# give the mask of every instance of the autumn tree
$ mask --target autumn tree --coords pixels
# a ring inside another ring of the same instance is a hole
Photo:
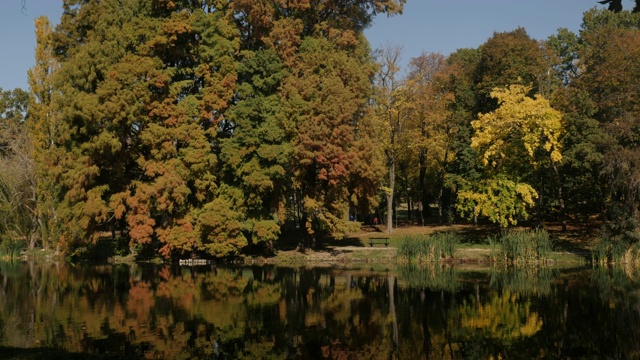
[[[267,1],[233,1],[234,18],[240,33],[243,60],[250,66],[247,74],[240,74],[242,100],[233,109],[232,114],[244,114],[244,118],[236,117],[238,128],[227,142],[229,150],[249,147],[245,157],[241,158],[230,151],[224,154],[242,169],[240,173],[234,169],[234,183],[239,184],[246,178],[251,185],[237,185],[249,196],[251,224],[258,224],[262,235],[273,238],[281,229],[284,205],[295,213],[309,239],[314,239],[318,233],[330,233],[339,236],[349,230],[348,214],[359,209],[366,212],[369,205],[375,202],[379,164],[370,140],[370,131],[365,114],[370,89],[368,82],[373,70],[368,45],[362,33],[377,13],[393,14],[401,12],[404,1],[372,0],[351,2],[339,1],[293,1],[285,4]],[[283,177],[286,172],[292,173],[293,177]]]
[[[408,73],[404,91],[407,92],[407,112],[409,119],[410,128],[407,147],[413,149],[417,154],[419,172],[418,177],[418,188],[420,192],[420,200],[423,207],[431,202],[427,196],[429,189],[438,207],[438,218],[442,223],[443,213],[443,199],[445,188],[445,177],[458,149],[455,139],[459,124],[452,118],[451,105],[455,99],[448,76],[454,71],[449,65],[442,54],[424,54],[410,60]],[[430,184],[427,186],[428,178]]]
[[[68,225],[65,237],[69,245],[88,237],[96,238],[102,231],[116,228],[131,239],[131,245],[157,244],[164,255],[198,251],[221,256],[239,251],[247,243],[241,231],[239,216],[234,210],[235,195],[217,184],[216,136],[225,129],[223,113],[233,92],[235,80],[235,63],[231,55],[237,47],[233,28],[225,11],[211,6],[178,8],[173,3],[153,4],[135,1],[126,2],[109,1],[82,3],[66,2],[61,23],[53,37],[56,51],[61,62],[60,75],[64,79],[59,88],[67,102],[60,107],[67,136],[62,139],[65,150],[63,179],[65,198],[63,215]],[[67,39],[84,39],[72,43]]]
[[[363,128],[370,86],[369,80],[373,74],[374,68],[366,41],[360,36],[356,37],[354,33],[336,33],[336,39],[309,37],[303,41],[295,67],[297,75],[287,79],[284,89],[287,103],[285,113],[290,122],[289,128],[293,130],[294,164],[292,168],[294,176],[294,189],[299,190],[303,201],[304,226],[310,236],[320,229],[336,234],[343,234],[348,231],[351,195],[356,191],[350,186],[355,185],[359,188],[374,189],[369,183],[378,179],[362,177],[354,184],[353,176],[372,174],[355,171],[357,167],[375,167],[378,163],[368,155],[374,152],[367,130]]]
[[[636,59],[640,54],[640,49],[637,45],[639,37],[640,14],[626,12],[614,13],[607,11],[590,10],[584,14],[583,29],[581,35],[582,45],[579,51],[581,70],[581,75],[573,84],[571,92],[580,96],[572,98],[574,104],[578,99],[588,111],[582,111],[574,105],[575,116],[581,115],[590,125],[591,133],[596,132],[605,136],[593,137],[589,141],[592,157],[599,160],[599,181],[603,190],[603,199],[609,199],[608,203],[600,205],[606,210],[607,218],[618,224],[627,223],[631,228],[638,226],[627,222],[637,222],[639,198],[638,173],[639,158],[638,137],[640,105],[637,98],[637,86],[633,80],[640,72]]]
[[[160,254],[202,253],[219,257],[238,254],[248,242],[242,225],[242,194],[220,180],[219,168],[220,138],[231,135],[232,129],[225,116],[234,94],[237,77],[235,53],[240,45],[226,5],[206,6],[184,5],[175,9],[169,4],[161,9],[168,15],[161,19],[160,30],[149,43],[160,63],[151,68],[156,73],[155,66],[162,66],[162,71],[157,73],[161,85],[159,91],[151,94],[149,126],[140,135],[143,147],[151,150],[139,162],[144,175],[139,195],[131,193],[129,204],[138,207],[129,227],[140,231],[140,242],[150,242],[156,235],[161,245]],[[146,215],[147,208],[151,208],[153,216]]]
[[[534,205],[534,199],[539,195],[532,186],[520,180],[532,169],[541,166],[546,162],[557,163],[562,159],[560,137],[564,131],[561,113],[551,107],[548,101],[538,94],[533,99],[527,95],[531,90],[529,86],[513,85],[507,88],[496,88],[491,95],[498,101],[499,107],[493,112],[480,115],[478,119],[472,123],[475,131],[471,146],[479,152],[481,161],[489,171],[489,178],[480,184],[471,184],[471,189],[459,193],[460,203],[458,208],[469,215],[487,215],[493,221],[504,227],[517,223],[517,217],[527,217],[526,207]]]
[[[396,174],[399,155],[403,143],[402,139],[406,132],[407,114],[405,110],[407,100],[403,91],[403,84],[404,80],[401,75],[400,63],[401,47],[390,45],[386,48],[378,51],[378,57],[379,69],[376,75],[374,89],[375,89],[374,102],[375,111],[381,144],[384,151],[387,169],[387,179],[385,191],[387,206],[386,219],[387,233],[391,233],[393,229],[393,216],[395,212],[394,199],[396,184]]]
[[[33,144],[33,159],[35,163],[36,179],[36,185],[37,219],[42,245],[45,249],[52,245],[56,245],[61,229],[61,223],[58,216],[58,207],[61,194],[57,182],[56,175],[59,171],[58,163],[59,151],[57,146],[60,133],[59,115],[55,107],[53,98],[56,94],[54,87],[54,73],[59,68],[54,56],[52,46],[52,25],[46,17],[38,17],[35,21],[36,37],[35,66],[29,70],[28,74],[30,93],[29,118],[27,124]]]
[[[204,255],[219,257],[234,256],[251,244],[270,244],[280,236],[292,193],[303,202],[302,213],[309,235],[319,230],[338,235],[348,230],[348,214],[354,207],[373,202],[379,174],[366,117],[373,66],[368,45],[361,32],[377,13],[400,13],[403,0],[330,1],[294,1],[285,5],[274,1],[245,2],[84,1],[66,0],[61,22],[51,36],[55,59],[61,65],[54,78],[56,98],[51,107],[59,116],[59,158],[61,202],[57,214],[65,224],[61,244],[69,251],[106,235],[130,239],[129,250],[159,251],[163,256]]]

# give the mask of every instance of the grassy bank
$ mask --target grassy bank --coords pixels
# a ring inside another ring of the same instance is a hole
[[[323,263],[346,264],[379,263],[395,264],[399,263],[398,252],[407,238],[429,237],[435,234],[450,234],[442,237],[437,248],[439,252],[436,256],[450,263],[488,266],[496,261],[496,244],[490,241],[501,233],[494,227],[476,227],[468,225],[454,225],[452,226],[410,226],[397,228],[390,234],[385,234],[383,227],[363,227],[361,231],[343,240],[331,240],[319,243],[318,248],[301,251],[290,249],[278,250],[274,257],[264,258],[250,258],[246,261],[288,265],[295,264],[312,264]],[[554,249],[548,248],[544,256],[544,262],[556,266],[571,266],[587,263],[590,259],[590,249],[594,240],[594,230],[584,227],[572,227],[563,233],[558,226],[547,226],[547,232],[554,241]],[[527,239],[514,236],[509,243],[512,248],[525,247]],[[389,237],[389,245],[377,244],[370,246],[369,238]],[[456,244],[453,250],[447,244],[454,240]],[[533,262],[532,257],[519,262]],[[425,257],[420,261],[430,261]],[[453,255],[447,252],[453,251]]]
[[[402,261],[398,257],[398,249],[407,238],[429,237],[435,234],[450,234],[443,237],[437,247],[439,252],[434,258],[422,257],[421,262],[433,261],[437,259],[456,264],[469,264],[487,266],[496,261],[496,242],[491,240],[501,233],[498,228],[487,226],[456,225],[448,226],[405,226],[397,228],[390,234],[386,234],[383,227],[368,226],[344,239],[339,240],[331,239],[319,241],[315,247],[302,250],[296,247],[299,241],[292,239],[288,242],[277,242],[275,256],[266,257],[254,256],[237,259],[241,262],[258,264],[263,263],[289,265],[320,264],[353,266],[357,265],[376,264],[396,265]],[[570,227],[568,231],[562,233],[559,226],[550,225],[546,228],[555,245],[553,249],[545,255],[545,260],[555,265],[569,265],[584,264],[591,260],[590,250],[594,245],[596,231],[592,228],[584,227]],[[121,256],[112,252],[99,251],[108,248],[107,242],[99,242],[87,249],[86,253],[94,256],[79,257],[74,261],[93,261],[98,258],[112,262],[139,262],[142,258],[131,255]],[[50,250],[35,249],[27,251],[22,250],[17,259],[38,261],[65,260],[61,256]],[[379,242],[370,247],[370,238],[388,237],[388,247]],[[526,245],[527,239],[521,239],[511,245]],[[148,261],[162,262],[162,259],[144,259]]]

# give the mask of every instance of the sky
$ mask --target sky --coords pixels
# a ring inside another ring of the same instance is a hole
[[[579,32],[582,16],[585,11],[595,7],[604,8],[594,0],[408,0],[403,14],[389,18],[384,15],[376,17],[372,26],[365,31],[373,49],[384,47],[388,44],[402,46],[404,62],[423,53],[439,53],[447,55],[460,48],[476,48],[485,42],[496,32],[511,31],[522,26],[532,38],[542,40],[556,33],[559,28],[565,27],[574,32]],[[34,63],[35,36],[34,19],[42,15],[48,16],[53,24],[57,24],[62,13],[61,0],[26,0],[23,8],[23,0],[2,0],[0,11],[0,77],[0,89],[9,90],[18,87],[28,89],[27,72]],[[623,0],[623,5],[629,10],[633,4],[631,0]]]

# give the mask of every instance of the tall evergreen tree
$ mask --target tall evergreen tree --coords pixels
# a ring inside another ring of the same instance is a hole
[[[36,169],[37,203],[37,219],[42,245],[46,250],[50,245],[57,247],[62,225],[58,215],[58,208],[61,194],[57,181],[57,175],[60,171],[59,164],[59,150],[57,146],[60,135],[60,118],[53,99],[57,94],[54,89],[54,75],[58,68],[58,64],[54,57],[52,45],[52,27],[47,17],[40,17],[35,20],[36,35],[35,66],[29,70],[28,75],[30,90],[30,99],[28,124],[34,148],[33,155]]]
[[[52,105],[60,115],[59,159],[62,201],[58,213],[65,225],[62,245],[70,250],[107,232],[129,238],[131,249],[145,245],[167,256],[198,253],[221,257],[237,254],[249,243],[271,242],[279,236],[292,189],[304,189],[296,199],[307,199],[305,213],[328,231],[342,233],[350,205],[369,202],[376,187],[376,162],[371,160],[368,133],[363,125],[373,68],[362,30],[376,13],[400,13],[404,0],[289,2],[206,1],[192,2],[124,0],[89,1],[65,0],[62,19],[52,36],[53,49],[60,66],[55,83],[60,96]]]

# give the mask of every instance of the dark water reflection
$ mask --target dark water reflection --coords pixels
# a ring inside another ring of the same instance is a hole
[[[627,359],[640,358],[640,331],[639,282],[621,270],[583,269],[572,270],[526,269],[459,271],[454,268],[401,269],[390,271],[320,268],[248,267],[183,267],[159,265],[74,266],[59,264],[0,263],[0,346],[25,348],[48,347],[75,353],[96,354],[110,353],[156,359],[413,359],[537,359]]]

